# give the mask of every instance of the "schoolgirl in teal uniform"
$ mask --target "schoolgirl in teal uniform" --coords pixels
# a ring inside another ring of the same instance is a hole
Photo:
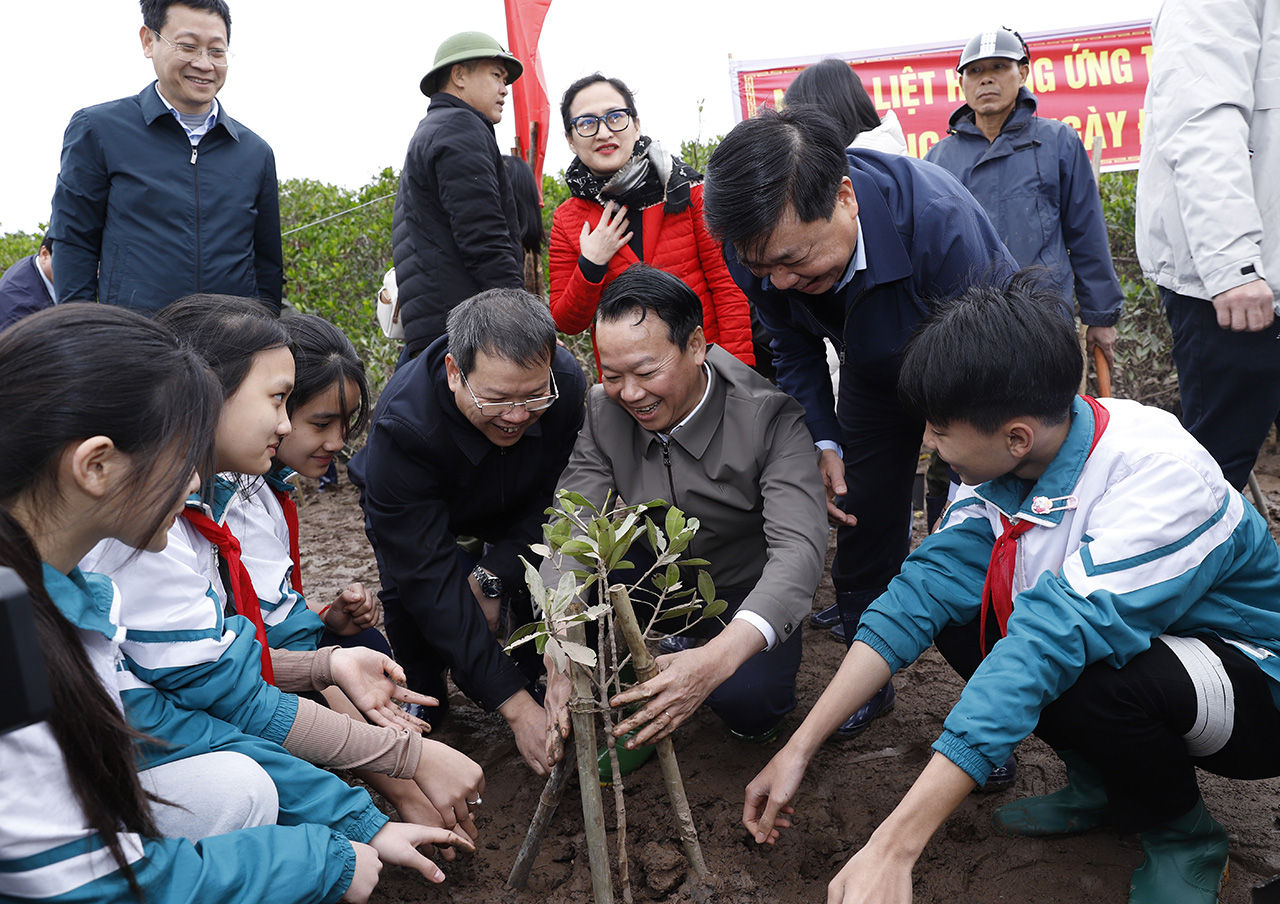
[[[368,422],[368,387],[364,367],[349,339],[336,327],[314,315],[295,315],[281,321],[289,336],[295,363],[294,387],[286,402],[292,430],[280,440],[271,469],[262,481],[252,480],[227,509],[226,524],[240,542],[243,561],[258,592],[266,636],[271,648],[305,651],[327,646],[366,647],[391,655],[390,646],[376,626],[378,613],[373,592],[354,582],[318,614],[310,609],[304,596],[300,563],[297,510],[289,477],[296,472],[315,480],[323,474],[350,436],[359,434]],[[440,826],[443,818],[414,782],[360,769],[356,774],[386,798],[405,821]],[[336,687],[323,691],[326,706],[355,718],[362,718],[358,710]],[[462,833],[474,828],[468,823],[454,829]],[[454,857],[451,850],[443,851],[446,860]]]
[[[111,306],[67,305],[35,315],[0,335],[0,402],[7,414],[6,430],[0,432],[0,564],[15,569],[29,590],[55,707],[50,719],[0,735],[0,898],[65,902],[291,902],[366,901],[378,878],[379,854],[333,827],[340,814],[325,824],[255,827],[194,841],[162,837],[162,811],[138,777],[132,747],[139,737],[124,720],[115,683],[119,599],[108,577],[81,571],[75,564],[98,542],[110,538],[134,550],[161,551],[210,442],[220,402],[218,387],[198,357],[180,348],[170,331],[133,313]],[[180,806],[180,785],[160,789]],[[223,804],[234,808],[237,785],[230,785]],[[308,766],[318,779],[339,780]],[[448,840],[417,836],[412,842]]]
[[[470,812],[483,790],[483,773],[468,757],[398,726],[410,726],[395,700],[419,698],[392,683],[400,668],[390,659],[370,650],[267,651],[256,591],[239,561],[239,543],[225,530],[224,513],[238,492],[231,482],[216,482],[188,500],[163,552],[130,555],[115,542],[100,543],[85,561],[110,575],[120,588],[126,634],[120,689],[131,723],[142,732],[160,735],[189,748],[245,750],[269,772],[280,793],[282,822],[300,819],[312,810],[320,783],[297,757],[322,766],[356,767],[415,780],[447,825],[470,822]],[[277,320],[252,300],[220,296],[192,296],[168,307],[156,317],[204,359],[220,381],[224,399],[214,445],[214,469],[259,477],[270,468],[272,454],[291,427],[284,407],[295,377],[287,335]],[[420,837],[421,826],[386,824],[386,816],[362,809],[350,814],[353,836],[374,843]],[[317,691],[336,683],[377,726],[334,713],[289,691]],[[399,856],[431,878],[443,878],[436,867],[405,844],[384,845],[378,849],[384,861]],[[143,757],[149,766],[175,757],[174,749],[143,745]]]

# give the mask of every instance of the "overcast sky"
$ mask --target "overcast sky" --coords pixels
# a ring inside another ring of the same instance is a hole
[[[598,69],[630,83],[646,133],[677,150],[680,140],[726,133],[736,121],[728,61],[850,54],[882,48],[963,40],[984,29],[1006,25],[1027,33],[1151,19],[1160,0],[1076,0],[1072,4],[997,0],[978,5],[930,0],[911,3],[820,0],[783,0],[773,3],[732,0],[651,0],[642,4],[617,0],[553,0],[539,44],[554,114],[561,93],[573,79]],[[231,0],[233,60],[220,99],[231,115],[264,137],[275,149],[279,178],[305,177],[352,187],[364,184],[382,167],[401,165],[405,147],[428,103],[417,87],[442,39],[462,30],[485,30],[507,44],[502,0],[302,0]],[[0,190],[0,232],[35,231],[48,218],[64,127],[75,109],[137,92],[155,76],[139,45],[140,13],[134,0],[63,0],[55,4],[6,3],[0,21],[6,47],[0,58],[3,186]],[[546,172],[555,173],[572,159],[557,128],[549,139]],[[513,128],[505,121],[497,129],[503,151],[512,145]]]

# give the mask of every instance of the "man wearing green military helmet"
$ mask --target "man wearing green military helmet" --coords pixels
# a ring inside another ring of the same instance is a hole
[[[393,256],[406,344],[402,362],[413,357],[445,332],[446,315],[458,303],[493,287],[523,288],[522,250],[512,193],[495,137],[494,125],[501,120],[510,84],[521,76],[524,66],[491,36],[470,30],[447,38],[437,49],[432,67],[421,80],[420,88],[431,100],[426,117],[421,121],[409,145],[400,180],[393,220]]]

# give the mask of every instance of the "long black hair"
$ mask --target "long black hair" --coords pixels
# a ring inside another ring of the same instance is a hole
[[[288,334],[295,361],[295,383],[287,402],[287,411],[291,418],[297,410],[336,382],[339,388],[340,415],[344,428],[344,439],[359,435],[367,425],[369,417],[369,385],[364,365],[349,338],[340,329],[318,316],[301,314],[283,318],[281,322]],[[355,410],[346,410],[346,388],[352,384],[358,391],[359,401]]]
[[[525,251],[540,255],[547,242],[547,237],[542,216],[541,199],[533,170],[524,159],[516,155],[508,155],[503,158],[509,178],[514,198],[522,246]]]
[[[45,511],[61,502],[57,473],[62,454],[71,443],[102,434],[130,458],[134,470],[117,490],[119,497],[138,499],[134,512],[156,512],[144,535],[154,535],[183,494],[190,474],[209,462],[221,397],[213,377],[197,356],[182,348],[169,330],[127,310],[105,305],[69,304],[31,315],[0,334],[0,405],[6,413],[6,428],[0,432],[0,564],[14,569],[28,587],[55,705],[48,723],[64,754],[70,783],[89,823],[105,843],[136,896],[141,889],[120,845],[120,832],[158,835],[149,805],[150,796],[140,786],[132,744],[138,736],[101,683],[73,627],[60,613],[45,590],[38,544],[42,524],[20,522],[11,509],[21,499],[27,511]]]
[[[849,64],[840,59],[828,58],[807,67],[798,74],[786,91],[784,99],[785,106],[806,105],[815,106],[825,110],[837,120],[846,146],[850,145],[859,134],[880,127],[881,120],[872,101],[860,79]]]

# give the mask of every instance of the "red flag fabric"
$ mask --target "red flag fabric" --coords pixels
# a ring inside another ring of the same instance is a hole
[[[524,74],[512,87],[517,149],[534,171],[536,182],[541,196],[542,170],[550,124],[550,108],[545,78],[538,53],[539,38],[551,0],[504,0],[507,21],[509,50],[524,66]]]

